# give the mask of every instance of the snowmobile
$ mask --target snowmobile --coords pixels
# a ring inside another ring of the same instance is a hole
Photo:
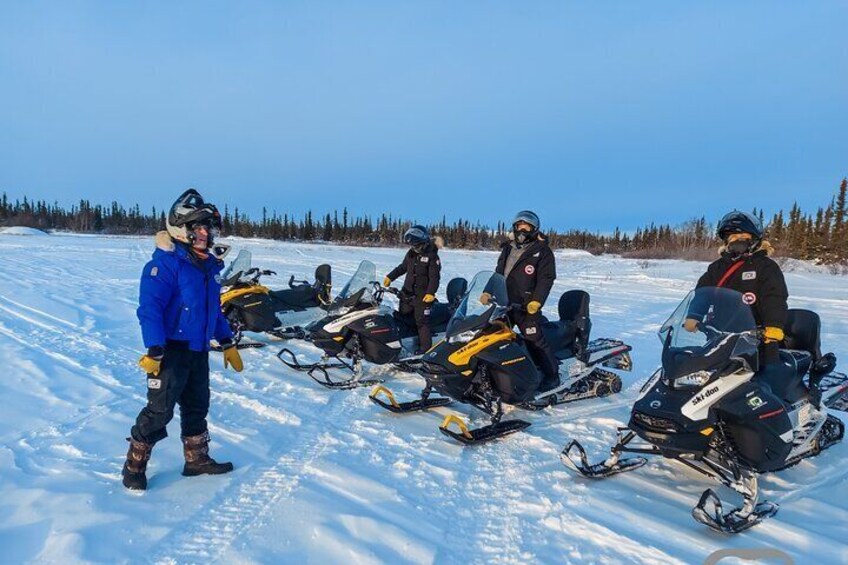
[[[848,385],[848,377],[834,371],[837,361],[833,354],[822,355],[820,345],[820,317],[809,310],[790,310],[780,353],[781,363],[767,365],[760,370],[759,357],[762,337],[747,299],[732,289],[707,287],[691,292],[658,332],[663,344],[661,368],[645,383],[632,410],[628,425],[618,429],[618,439],[606,461],[589,466],[585,450],[578,441],[571,441],[561,453],[562,462],[571,470],[586,478],[602,478],[639,468],[647,462],[645,455],[656,455],[675,460],[740,493],[744,503],[723,515],[723,503],[712,489],[705,490],[692,512],[695,520],[719,532],[736,533],[747,529],[778,512],[778,504],[767,501],[758,502],[758,474],[781,470],[822,452],[844,438],[843,422],[827,412],[837,403],[843,402]],[[688,318],[697,321],[697,331],[687,331],[684,322]],[[621,457],[628,452],[637,457]]]
[[[485,271],[477,274],[447,328],[446,338],[425,354],[418,371],[427,381],[419,399],[399,404],[387,387],[379,386],[372,391],[371,400],[380,406],[395,413],[413,412],[450,404],[454,400],[472,405],[491,416],[491,424],[472,430],[456,415],[447,416],[440,427],[442,433],[466,445],[482,443],[526,429],[531,423],[520,419],[502,420],[504,404],[535,410],[584,399],[608,396],[621,390],[621,379],[616,373],[605,368],[628,370],[632,368],[629,345],[614,339],[590,340],[589,294],[575,289],[564,293],[558,303],[560,320],[556,322],[544,320],[540,326],[560,363],[561,385],[553,389],[539,392],[542,374],[533,361],[521,336],[513,331],[508,312],[517,306],[509,306],[505,279],[501,274]],[[457,424],[459,433],[450,429],[451,424]],[[434,390],[443,396],[430,398]]]
[[[403,371],[414,372],[421,355],[415,355],[418,343],[417,331],[413,315],[403,315],[382,302],[386,294],[392,294],[400,300],[405,299],[401,291],[393,287],[382,287],[376,280],[376,266],[369,261],[362,261],[356,273],[343,290],[326,317],[307,326],[302,337],[323,350],[324,354],[318,363],[302,364],[290,349],[284,348],[278,354],[278,358],[290,368],[308,373],[311,378],[325,387],[335,389],[349,389],[381,383],[382,379],[362,379],[362,360],[379,365],[391,364]],[[431,308],[431,326],[434,335],[444,333],[446,325],[467,287],[467,280],[455,277],[447,286],[448,303],[434,302]],[[330,373],[337,369],[350,375],[340,379]]]
[[[222,276],[221,307],[232,328],[235,342],[240,348],[265,346],[260,342],[242,342],[243,332],[266,333],[277,338],[284,339],[298,336],[298,326],[324,315],[330,303],[331,289],[331,267],[327,264],[320,265],[315,269],[315,282],[300,281],[291,276],[287,288],[279,290],[272,290],[260,283],[260,277],[276,275],[274,271],[251,267],[251,252],[243,249]]]

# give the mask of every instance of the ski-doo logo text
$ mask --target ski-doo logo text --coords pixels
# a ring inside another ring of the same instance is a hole
[[[524,270],[524,271],[528,276],[533,275],[535,271],[535,267],[532,265],[527,265]]]
[[[694,405],[696,405],[718,392],[720,389],[719,385],[707,390],[701,393],[692,399],[691,402]]]
[[[757,298],[755,294],[751,292],[744,293],[742,299],[745,304],[750,305],[754,304],[757,300]]]

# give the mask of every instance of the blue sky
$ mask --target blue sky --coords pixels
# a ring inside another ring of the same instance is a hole
[[[262,207],[296,213],[340,209],[376,214],[384,211],[421,221],[462,217],[493,224],[523,208],[537,209],[546,226],[628,230],[652,221],[677,223],[703,213],[713,220],[728,208],[789,208],[795,199],[808,209],[827,202],[848,170],[848,3],[844,2],[341,2],[5,2],[0,3],[0,192],[70,203],[81,198],[161,207],[190,185],[214,200],[258,214]]]

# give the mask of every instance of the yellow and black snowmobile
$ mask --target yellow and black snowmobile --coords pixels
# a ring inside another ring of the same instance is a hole
[[[278,338],[285,339],[300,336],[300,326],[323,316],[331,302],[331,267],[327,264],[320,265],[315,269],[315,282],[299,281],[291,275],[287,289],[273,290],[259,282],[261,277],[276,275],[274,271],[264,270],[251,266],[251,253],[243,249],[222,277],[221,307],[232,328],[235,342],[241,347],[263,347],[264,343],[242,341],[243,332],[265,333]]]
[[[583,399],[607,396],[621,390],[620,376],[602,367],[631,370],[630,347],[619,340],[601,339],[590,341],[589,295],[582,291],[567,291],[559,300],[560,321],[554,322],[544,320],[540,326],[560,363],[561,384],[551,390],[539,391],[543,373],[534,363],[522,337],[513,330],[508,313],[518,305],[509,306],[504,276],[485,270],[477,275],[448,325],[445,338],[423,356],[418,372],[427,380],[420,399],[400,404],[386,387],[379,386],[373,390],[370,397],[376,404],[395,413],[413,412],[446,405],[454,400],[471,405],[491,415],[491,425],[472,430],[456,415],[447,416],[439,429],[445,434],[465,444],[480,443],[526,429],[531,423],[520,419],[502,420],[504,404],[535,410]],[[459,427],[459,433],[450,429],[452,423]],[[443,396],[430,398],[434,391]]]

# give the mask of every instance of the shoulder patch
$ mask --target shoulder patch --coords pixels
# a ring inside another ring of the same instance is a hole
[[[159,270],[158,266],[153,266],[150,271],[150,276],[154,277],[158,275],[158,270]]]
[[[757,278],[757,272],[755,271],[747,271],[742,273],[742,280],[753,280]]]

